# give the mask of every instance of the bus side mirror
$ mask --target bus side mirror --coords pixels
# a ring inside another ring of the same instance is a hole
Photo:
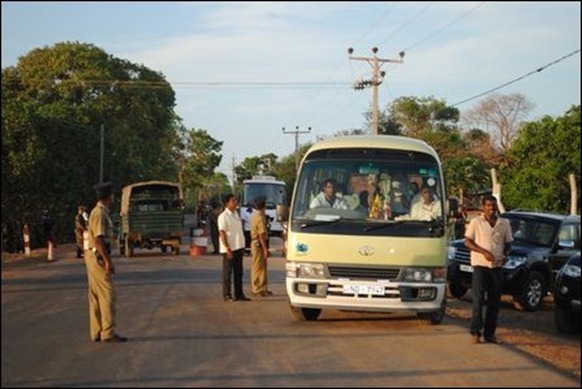
[[[455,217],[455,214],[456,216],[459,205],[459,200],[453,197],[449,197],[448,200],[448,208],[446,211],[448,216],[451,217]]]
[[[276,206],[276,210],[277,220],[280,222],[287,222],[289,217],[289,208],[287,205],[281,204],[277,204]]]

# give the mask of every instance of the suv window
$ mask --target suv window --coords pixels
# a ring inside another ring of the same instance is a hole
[[[566,224],[562,226],[559,235],[559,245],[565,247],[571,247],[575,249],[580,249],[580,225],[574,224]]]
[[[513,214],[504,216],[509,220],[512,229],[512,233],[514,240],[538,246],[551,247],[554,237],[560,224],[554,222],[526,217],[519,217],[521,215]]]

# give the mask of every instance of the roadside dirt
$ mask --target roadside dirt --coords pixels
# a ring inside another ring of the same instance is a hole
[[[532,312],[517,311],[513,305],[513,300],[511,296],[502,296],[502,307],[499,319],[500,323],[497,332],[498,337],[503,340],[505,345],[538,358],[556,368],[579,378],[581,372],[580,333],[570,335],[559,333],[554,324],[553,299],[550,295],[544,300],[541,311]],[[448,298],[446,314],[451,317],[467,323],[463,324],[469,329],[472,296],[470,290],[460,299]],[[469,334],[466,341],[469,345]]]

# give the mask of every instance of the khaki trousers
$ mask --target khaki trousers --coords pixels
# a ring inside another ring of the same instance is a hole
[[[116,294],[114,286],[110,276],[106,274],[105,267],[100,265],[94,252],[90,250],[85,250],[84,255],[87,270],[88,282],[89,317],[90,329],[90,336],[91,340],[103,339],[108,339],[115,335],[116,299]]]
[[[251,278],[252,294],[258,294],[262,292],[267,292],[268,289],[267,284],[267,260],[264,255],[261,247],[259,241],[253,240],[251,243],[251,254],[252,258],[251,273]]]

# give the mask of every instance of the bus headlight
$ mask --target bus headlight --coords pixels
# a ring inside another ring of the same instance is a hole
[[[404,269],[403,276],[403,281],[410,282],[433,283],[441,283],[445,282],[446,276],[446,269],[442,267],[436,268],[408,268]]]
[[[310,278],[321,279],[325,278],[324,264],[301,263],[295,262],[288,262],[286,265],[286,273],[287,277],[298,278]]]

